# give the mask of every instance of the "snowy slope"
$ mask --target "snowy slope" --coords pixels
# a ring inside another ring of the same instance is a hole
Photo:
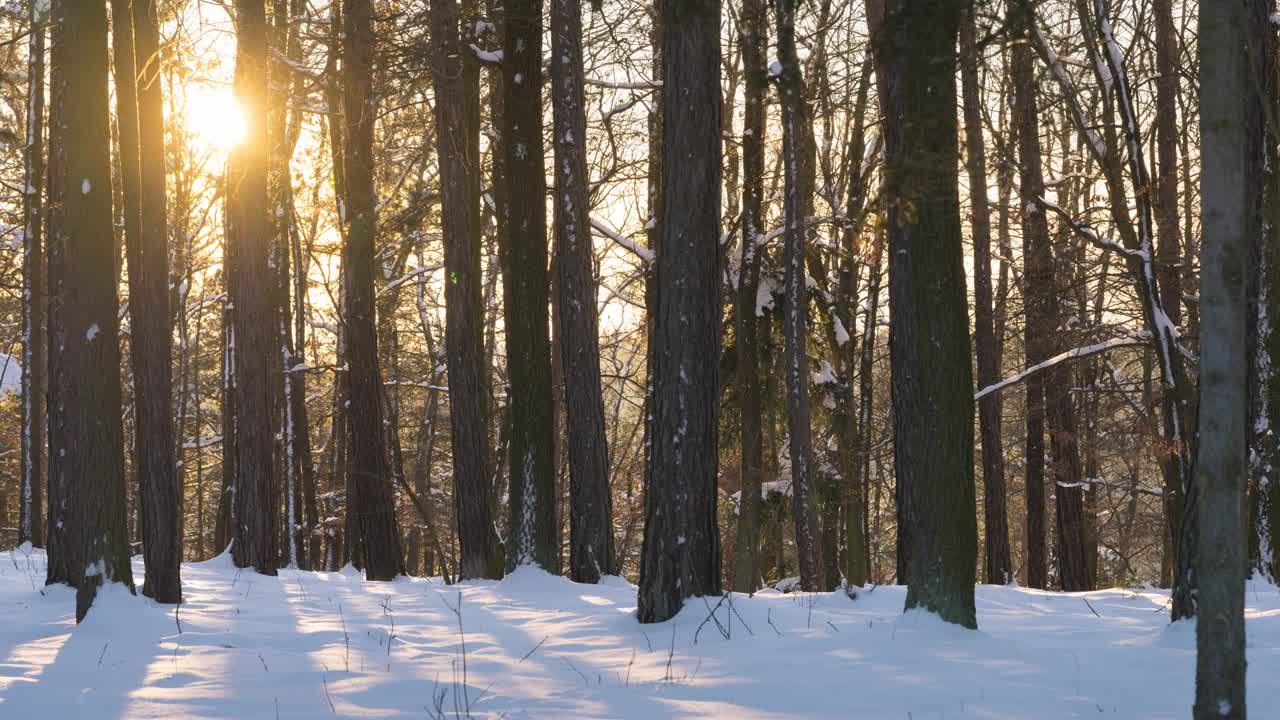
[[[278,579],[236,572],[225,558],[183,566],[187,601],[179,612],[121,592],[105,595],[79,629],[73,624],[73,592],[63,587],[43,589],[44,555],[14,552],[0,566],[0,717],[97,718],[402,718],[467,717],[500,718],[818,717],[827,718],[1187,718],[1193,695],[1194,627],[1167,625],[1164,592],[1117,590],[1067,595],[988,586],[978,588],[979,632],[957,629],[922,613],[901,614],[903,589],[883,586],[851,600],[841,594],[736,596],[709,621],[709,603],[693,600],[673,622],[643,627],[634,622],[635,588],[617,578],[591,587],[526,569],[501,582],[474,582],[452,587],[421,579],[365,584],[356,574],[283,571]],[[1280,591],[1258,583],[1249,590],[1249,703],[1252,717],[1280,717]],[[461,597],[462,634],[453,610]],[[461,676],[465,641],[466,691]]]

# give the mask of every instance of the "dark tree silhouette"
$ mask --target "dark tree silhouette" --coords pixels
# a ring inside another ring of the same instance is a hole
[[[580,0],[551,0],[552,57],[560,60],[551,63],[555,150],[555,239],[559,279],[560,349],[564,365],[570,487],[570,578],[578,582],[597,582],[602,575],[615,574],[612,504],[598,343],[597,290],[589,212],[581,5]]]
[[[437,144],[441,170],[442,216],[445,241],[446,301],[446,340],[454,480],[454,498],[460,548],[458,573],[461,578],[500,578],[502,569],[494,534],[486,473],[487,437],[485,411],[487,396],[484,385],[481,250],[477,229],[479,196],[468,171],[478,160],[468,139],[463,70],[465,61],[461,55],[459,10],[455,0],[438,0],[431,5],[431,34],[434,47],[433,66]]]
[[[65,532],[55,551],[65,554],[70,581],[77,586],[76,619],[82,621],[102,586],[117,582],[133,590],[127,529],[120,377],[114,370],[119,364],[116,280],[114,276],[108,82],[107,19],[105,3],[58,0],[52,4],[52,96],[50,176],[58,179],[50,207],[51,273],[60,280],[51,290],[57,311],[51,318],[50,347],[58,390],[50,418],[59,436],[60,506]]]
[[[503,4],[502,155],[500,172],[508,203],[501,209],[506,234],[503,282],[510,420],[508,437],[511,523],[508,544],[508,567],[531,563],[553,572],[559,571],[559,552],[555,522],[555,474],[552,451],[554,431],[548,315],[549,286],[542,109],[542,0],[506,0]]]
[[[234,338],[232,356],[236,461],[234,484],[231,490],[231,522],[232,556],[237,567],[252,567],[263,574],[274,575],[278,564],[274,478],[274,436],[272,402],[275,382],[271,372],[276,351],[271,292],[275,284],[269,263],[271,229],[268,204],[267,72],[270,65],[264,0],[237,0],[235,7],[237,35],[235,90],[246,119],[245,137],[229,156],[227,174],[227,225],[228,271],[235,279],[229,283]]]
[[[638,596],[639,620],[646,623],[664,621],[678,613],[686,597],[720,593],[720,544],[717,517],[718,362],[720,353],[719,252],[721,102],[719,84],[720,40],[720,8],[717,0],[663,0],[660,10],[663,37],[662,136],[663,168],[680,170],[662,174],[662,237],[656,264],[657,301],[653,327],[653,413],[646,499],[646,519]]]
[[[390,580],[404,571],[390,477],[388,473],[383,418],[383,394],[379,367],[375,320],[374,259],[377,224],[377,203],[373,172],[373,137],[377,106],[371,91],[374,54],[373,11],[370,0],[343,0],[344,39],[343,72],[344,169],[346,174],[345,237],[343,257],[347,338],[345,359],[348,367],[350,454],[347,482],[348,509],[354,534],[346,538],[361,552],[360,562],[369,580]]]
[[[908,587],[905,606],[929,609],[948,621],[975,628],[974,588],[977,541],[973,451],[973,391],[957,176],[958,154],[955,51],[963,0],[887,0],[882,7],[875,0],[869,5],[885,125],[885,148],[891,324],[890,341],[894,419],[894,453],[900,535],[899,562]]]

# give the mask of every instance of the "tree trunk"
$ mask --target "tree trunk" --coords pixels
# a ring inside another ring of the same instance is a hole
[[[155,0],[132,0],[136,78],[137,119],[139,234],[128,238],[132,358],[137,419],[137,459],[143,514],[143,534],[146,571],[143,593],[161,603],[181,602],[181,528],[182,508],[172,413],[171,325],[166,204],[166,166],[164,114],[160,72],[159,21]]]
[[[1179,47],[1177,31],[1172,16],[1172,0],[1153,0],[1152,11],[1154,17],[1156,49],[1156,98],[1155,119],[1157,138],[1156,216],[1158,279],[1162,303],[1171,323],[1178,327],[1182,322],[1182,255],[1178,208],[1179,199],[1177,154],[1178,134],[1177,99],[1179,91]]]
[[[553,415],[548,318],[549,289],[542,112],[542,0],[506,0],[503,10],[504,32],[502,140],[502,172],[508,199],[505,215],[507,237],[503,287],[510,417],[509,453],[511,522],[507,563],[509,567],[533,563],[553,573],[559,569],[554,519],[555,493],[552,445]],[[594,295],[582,310],[594,312]]]
[[[1248,349],[1251,361],[1248,395],[1251,401],[1252,434],[1250,450],[1252,487],[1251,508],[1250,559],[1258,569],[1273,580],[1280,571],[1280,550],[1275,543],[1280,537],[1280,482],[1276,482],[1275,472],[1280,466],[1280,442],[1272,428],[1280,426],[1280,334],[1276,331],[1274,318],[1280,315],[1280,294],[1276,290],[1280,285],[1280,174],[1275,169],[1280,166],[1280,150],[1274,142],[1265,142],[1267,171],[1264,175],[1263,230],[1251,259],[1256,265],[1249,288],[1250,320]],[[1266,112],[1273,113],[1280,108],[1280,49],[1274,41],[1266,45],[1265,104]],[[1269,126],[1266,138],[1276,137],[1276,128]]]
[[[474,51],[468,52],[471,46],[480,43],[485,23],[480,22],[485,4],[478,0],[461,0],[461,92],[459,101],[463,107],[463,138],[468,171],[465,175],[468,201],[466,206],[469,214],[470,242],[483,259],[499,257],[501,253],[493,248],[485,249],[483,228],[484,206],[482,198],[483,182],[481,144],[482,123],[481,112],[481,61]],[[483,360],[479,380],[480,403],[484,442],[480,444],[485,490],[495,533],[500,513],[503,491],[508,489],[502,481],[501,473],[507,456],[502,441],[509,426],[506,422],[506,408],[499,410],[492,386],[491,369],[494,365],[497,318],[496,310],[486,316],[487,308],[497,308],[494,300],[500,271],[492,266],[485,270],[482,261],[475,276],[482,289],[476,309]],[[493,544],[497,566],[492,572],[501,574],[505,566],[505,543],[495,534]],[[499,440],[492,449],[488,440],[494,435]]]
[[[1084,503],[1085,489],[1088,484],[1084,477],[1079,449],[1074,410],[1070,393],[1075,381],[1069,366],[1058,366],[1048,373],[1045,386],[1047,417],[1051,441],[1052,477],[1054,482],[1057,562],[1061,589],[1065,591],[1093,590],[1089,568]],[[1059,325],[1055,317],[1054,328]]]
[[[871,578],[871,538],[867,500],[874,440],[872,418],[874,403],[874,379],[873,375],[875,351],[877,346],[879,306],[883,273],[883,258],[885,246],[885,234],[877,231],[872,242],[870,265],[868,271],[868,288],[859,359],[858,425],[859,429],[855,491],[859,496],[862,517],[847,519],[861,526],[856,530],[847,528],[847,533],[860,532],[863,542],[863,554],[862,563],[866,577],[878,582],[880,577]],[[851,583],[855,583],[857,576],[853,569],[848,574]],[[850,548],[855,546],[850,539]],[[851,567],[854,560],[850,558]],[[878,500],[875,504],[878,510]]]
[[[272,315],[275,328],[275,357],[273,395],[275,422],[279,422],[280,434],[277,445],[277,489],[283,484],[284,520],[280,527],[280,541],[283,552],[282,562],[288,567],[301,567],[299,530],[301,524],[296,465],[291,377],[292,359],[292,335],[289,292],[290,256],[288,237],[293,220],[290,198],[292,183],[290,164],[292,149],[288,139],[291,70],[286,61],[289,34],[288,0],[270,0],[269,50],[272,61],[269,67],[269,99],[268,136],[270,144],[268,186],[271,224],[270,265],[272,271]]]
[[[1035,471],[1043,472],[1043,432],[1047,429],[1051,442],[1051,473],[1056,512],[1056,556],[1061,586],[1067,590],[1089,590],[1083,520],[1083,481],[1071,396],[1072,377],[1068,366],[1055,365],[1036,382],[1028,383],[1027,493],[1028,511],[1028,585],[1042,589],[1048,583],[1041,564],[1044,552],[1032,553],[1033,545],[1043,542],[1044,502],[1039,498],[1045,484]],[[1032,49],[1028,41],[1014,45],[1013,68],[1021,202],[1023,209],[1024,284],[1026,365],[1034,368],[1062,350],[1058,287],[1047,217],[1036,201],[1045,196]],[[1029,16],[1019,13],[1024,31],[1032,30]]]
[[[661,255],[661,243],[663,235],[663,165],[664,109],[659,89],[654,89],[655,98],[649,103],[647,147],[647,208],[646,235],[649,249],[655,261],[649,262],[645,270],[644,304],[645,308],[645,350],[646,354],[643,441],[644,468],[642,492],[647,493],[654,433],[654,387],[656,367],[656,320],[658,313],[658,283],[656,269],[656,258]],[[651,69],[653,81],[660,88],[665,74],[664,18],[660,3],[656,2],[649,7],[650,24]]]
[[[1246,329],[1247,317],[1246,281],[1254,246],[1261,232],[1259,205],[1263,167],[1265,126],[1259,84],[1265,82],[1265,61],[1269,27],[1267,3],[1258,0],[1221,7],[1202,2],[1199,51],[1201,74],[1200,121],[1202,144],[1202,182],[1203,230],[1200,321],[1202,326],[1199,449],[1196,478],[1201,506],[1196,563],[1198,598],[1195,718],[1246,718],[1244,597],[1246,568],[1243,508],[1247,461],[1248,422]]]
[[[432,42],[435,47],[433,67],[437,145],[440,166],[446,273],[446,341],[456,513],[460,548],[458,574],[463,578],[500,578],[501,570],[488,495],[485,462],[487,441],[484,385],[481,250],[474,215],[480,203],[467,172],[477,167],[478,157],[469,153],[463,83],[458,4],[453,0],[437,0],[431,6]]]
[[[84,567],[79,556],[79,549],[70,533],[73,498],[66,469],[65,449],[69,443],[63,388],[71,379],[61,353],[49,352],[47,356],[48,372],[47,418],[48,425],[47,549],[46,584],[62,583],[75,586]],[[50,225],[46,248],[48,313],[46,341],[51,348],[54,334],[64,323],[63,297],[67,281],[64,259],[67,246],[53,235],[53,209],[61,206],[65,190],[64,178],[54,171],[54,159],[65,155],[62,144],[64,133],[55,131],[54,124],[68,110],[66,105],[58,106],[67,93],[63,78],[70,71],[67,66],[50,66],[49,149],[48,196],[47,201]]]
[[[1025,465],[1026,547],[1027,586],[1044,590],[1048,586],[1048,569],[1046,547],[1045,470],[1045,375],[1038,374],[1027,377],[1025,408]],[[1053,326],[1046,327],[1051,306],[1058,302],[1052,288],[1053,275],[1051,251],[1048,246],[1048,224],[1044,211],[1022,212],[1024,271],[1023,277],[1025,366],[1029,368],[1041,364],[1051,356]],[[1023,42],[1013,46],[1011,68],[1014,90],[1013,126],[1016,134],[1020,188],[1019,197],[1023,206],[1044,195],[1044,187],[1040,164],[1040,145],[1035,95],[1035,79],[1030,46]]]
[[[986,162],[981,111],[983,100],[979,78],[980,53],[976,44],[977,33],[973,7],[964,12],[960,36],[960,54],[967,168],[968,173],[974,262],[974,332],[977,360],[977,386],[982,389],[998,381],[1001,371],[994,326],[991,272],[991,231]],[[979,402],[979,420],[984,493],[985,560],[984,565],[986,583],[1005,584],[1013,580],[1008,526],[1006,490],[999,399],[997,393],[988,393]]]
[[[47,7],[39,0],[31,0],[31,33],[29,41],[27,140],[24,151],[23,227],[23,334],[20,495],[19,504],[19,543],[30,541],[36,547],[44,547],[42,492],[45,482],[45,458],[46,394],[48,389],[46,303],[46,273],[44,244],[45,112],[45,56],[48,16]]]
[[[421,502],[420,507],[423,525],[423,544],[429,547],[424,554],[424,574],[430,576],[433,572],[433,566],[438,562],[446,582],[450,581],[451,571],[447,564],[448,557],[442,548],[433,510],[430,504],[432,476],[434,472],[434,456],[440,392],[434,388],[429,392],[425,405],[423,422],[417,444],[417,453],[413,467],[414,492]],[[415,299],[419,319],[429,356],[436,366],[431,375],[431,385],[438,386],[440,380],[439,355],[431,328],[430,319],[426,303],[426,291],[420,283],[416,288]],[[419,263],[424,266],[422,248],[419,248]]]
[[[841,382],[833,419],[838,441],[840,485],[835,490],[839,513],[845,525],[831,529],[845,548],[843,558],[837,558],[837,569],[850,587],[864,586],[868,578],[868,552],[864,520],[866,516],[865,491],[860,474],[861,462],[860,405],[855,404],[854,379],[860,371],[860,343],[851,342],[850,333],[856,331],[856,318],[863,264],[870,268],[864,243],[871,162],[866,159],[866,117],[872,76],[872,54],[868,51],[862,64],[854,107],[854,119],[845,155],[849,167],[845,172],[848,184],[845,202],[845,223],[840,240],[843,256],[838,263],[838,288],[831,312],[838,328],[832,332],[832,363]],[[869,288],[873,279],[868,272],[867,283]]]
[[[115,582],[133,590],[127,532],[124,454],[119,363],[116,279],[109,269],[114,268],[108,84],[106,4],[57,1],[52,4],[52,100],[50,176],[57,178],[50,216],[51,260],[58,266],[50,272],[60,280],[50,301],[59,309],[52,318],[50,347],[60,389],[51,411],[53,424],[62,430],[59,463],[65,485],[63,499],[71,505],[65,546],[58,549],[71,552],[72,579],[77,582],[76,619],[81,622],[90,608],[100,587]]]
[[[279,400],[283,435],[281,443],[286,488],[285,501],[285,528],[282,539],[286,544],[286,561],[288,565],[305,569],[312,568],[308,556],[307,529],[311,521],[305,513],[302,498],[305,477],[309,474],[310,448],[306,421],[304,375],[299,344],[294,340],[290,294],[290,271],[291,261],[291,238],[295,233],[293,229],[293,206],[288,161],[278,154],[273,160],[283,166],[277,165],[273,172],[273,204],[282,210],[282,215],[278,215],[272,251],[275,274],[275,308],[280,359]]]
[[[314,570],[322,568],[321,523],[318,513],[316,466],[312,449],[308,419],[305,371],[300,370],[289,374],[288,380],[291,390],[293,433],[295,461],[299,472],[303,502],[303,526],[301,534],[306,540],[306,558],[304,567]],[[306,365],[305,350],[305,337],[306,271],[305,272],[296,232],[292,236],[293,262],[295,269],[295,336],[292,368]]]
[[[890,266],[891,351],[895,446],[894,450],[900,521],[905,524],[904,567],[908,586],[906,608],[923,607],[947,621],[975,628],[974,588],[977,539],[973,454],[973,391],[957,176],[958,156],[955,50],[963,2],[959,0],[885,0],[882,17],[872,13],[885,126],[886,189],[892,199],[887,217]]]
[[[123,249],[130,285],[135,285],[140,258],[138,239],[141,235],[139,150],[136,85],[137,77],[134,54],[131,3],[127,0],[109,0],[114,95],[116,102],[113,167],[113,225],[116,248],[113,259],[120,260],[119,250]],[[135,389],[131,395],[125,397],[126,405],[123,409],[123,429],[126,449],[126,512],[129,519],[128,540],[130,546],[143,541],[145,514],[142,510],[141,477],[138,448],[139,439],[138,418],[145,399],[135,392],[140,379],[137,366],[132,364],[122,370]],[[127,308],[132,314],[132,291]],[[122,278],[117,268],[117,283]]]
[[[221,553],[229,550],[234,514],[234,495],[238,474],[236,470],[238,457],[236,424],[235,351],[234,309],[228,301],[222,312],[221,371],[221,423],[222,437],[221,474],[214,533],[215,551]],[[233,268],[234,255],[224,243],[223,277],[229,296],[235,275]]]
[[[344,0],[343,100],[345,137],[343,148],[347,190],[344,219],[347,229],[342,260],[345,271],[347,345],[345,358],[348,369],[350,400],[350,467],[347,480],[348,513],[355,515],[355,537],[349,536],[347,542],[358,542],[364,571],[368,580],[389,580],[403,573],[403,561],[390,480],[387,475],[381,380],[379,370],[375,319],[374,272],[375,237],[377,228],[377,202],[373,172],[373,137],[377,106],[371,91],[374,55],[373,12],[370,0]]]
[[[686,597],[720,593],[720,555],[717,506],[720,304],[719,214],[720,210],[720,7],[716,0],[663,0],[661,6],[664,56],[663,109],[663,167],[679,167],[681,172],[664,174],[662,185],[662,238],[656,266],[657,310],[654,325],[653,423],[646,502],[646,524],[638,598],[638,616],[642,623],[663,622],[678,613]]]
[[[235,0],[237,39],[235,90],[247,123],[244,140],[229,155],[227,174],[227,240],[234,278],[230,285],[234,329],[235,417],[237,464],[233,496],[232,555],[236,567],[252,567],[262,574],[275,575],[277,564],[276,509],[273,485],[274,432],[272,406],[275,342],[271,290],[275,286],[269,260],[271,229],[268,204],[267,78],[269,62],[264,0]]]
[[[764,142],[768,92],[766,59],[767,13],[764,0],[744,0],[739,21],[744,81],[744,120],[742,140],[743,193],[742,198],[742,250],[735,306],[736,366],[741,420],[741,485],[734,559],[733,590],[753,594],[761,580],[760,545],[761,525],[761,488],[764,456],[763,447],[761,383],[758,353],[760,342],[757,317],[757,301],[761,271],[761,256],[765,234],[763,226]]]
[[[597,286],[593,270],[594,257],[589,218],[581,6],[579,0],[552,0],[551,15],[552,69],[555,152],[555,226],[560,297],[559,307],[565,387],[570,485],[570,578],[577,582],[597,582],[601,575],[615,574],[612,509],[598,343]]]
[[[347,373],[340,362],[339,367],[335,367],[333,381],[333,408],[328,446],[328,488],[325,495],[330,508],[322,513],[327,517],[335,515],[338,495],[345,495],[348,470],[348,432]],[[329,47],[325,71],[325,88],[326,106],[337,109],[342,104],[341,83],[337,63],[341,48],[342,18],[341,3],[333,2],[330,10]],[[339,214],[345,215],[344,200],[347,196],[347,183],[344,165],[343,132],[340,118],[328,119],[329,143],[334,194]],[[327,548],[324,567],[331,571],[337,570],[349,560],[349,545],[344,542],[346,535],[335,523],[326,523],[325,535]],[[339,323],[335,340],[336,357],[346,357],[346,335],[345,324]],[[345,315],[345,269],[340,268],[338,305],[337,310],[340,316]],[[338,222],[338,233],[345,238],[346,224]]]
[[[1155,118],[1157,175],[1155,188],[1156,232],[1158,243],[1156,250],[1157,272],[1161,303],[1171,323],[1176,327],[1182,323],[1182,277],[1179,218],[1178,213],[1178,173],[1177,158],[1178,122],[1176,106],[1179,89],[1177,31],[1172,21],[1172,0],[1153,0],[1152,9],[1155,29],[1156,57],[1156,99]],[[1166,494],[1161,498],[1166,520],[1167,546],[1176,559],[1178,541],[1175,534],[1179,523],[1180,491],[1174,464],[1166,461],[1162,465]]]
[[[286,201],[284,210],[288,219],[284,224],[288,232],[281,239],[287,243],[285,264],[293,264],[292,279],[292,312],[286,312],[286,319],[292,319],[294,327],[291,335],[286,331],[291,347],[289,369],[305,367],[305,355],[307,316],[308,274],[311,246],[317,233],[317,219],[313,218],[307,252],[304,256],[301,235],[298,227],[295,196],[291,179],[287,179],[283,186]],[[304,541],[313,545],[310,563],[318,556],[318,535],[312,531],[316,522],[315,491],[315,468],[311,445],[306,399],[306,374],[300,369],[289,374],[295,411],[290,415],[295,427],[291,433],[304,503],[301,515],[304,525],[299,531]],[[299,73],[290,72],[290,86],[288,122],[286,148],[290,161],[301,136],[304,114],[302,106],[306,96],[306,78]],[[286,53],[287,64],[301,62],[304,52],[301,35],[306,9],[303,0],[290,0]],[[312,191],[318,194],[320,183],[318,173]],[[287,290],[284,299],[290,300]]]
[[[308,255],[304,255],[294,211],[294,196],[291,181],[286,180],[284,187],[286,191],[287,236],[280,239],[288,243],[287,260],[294,269],[292,276],[293,292],[291,353],[288,363],[286,381],[289,387],[292,452],[302,499],[302,527],[296,531],[302,543],[303,567],[314,570],[322,568],[322,536],[318,513],[316,467],[311,441],[307,405],[306,372],[306,340],[308,281]],[[302,58],[301,23],[306,11],[301,0],[290,0],[291,21],[286,50],[287,57],[296,62]],[[302,109],[295,109],[290,121],[288,151],[292,153],[298,140],[302,118]],[[305,92],[304,79],[296,74],[293,78],[293,97],[295,101]]]
[[[784,144],[785,201],[784,236],[784,358],[787,393],[788,424],[796,542],[802,590],[813,592],[823,589],[823,568],[812,464],[811,430],[808,390],[809,376],[806,344],[808,339],[808,296],[804,266],[807,233],[806,227],[802,148],[807,123],[801,69],[795,50],[795,0],[779,0],[776,4],[778,36],[778,55],[781,66],[780,87]]]

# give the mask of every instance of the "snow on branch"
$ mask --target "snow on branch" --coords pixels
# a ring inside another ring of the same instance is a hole
[[[1040,28],[1037,20],[1034,24],[1034,47],[1061,88],[1063,96],[1067,103],[1074,123],[1079,131],[1086,137],[1088,146],[1097,161],[1105,167],[1107,153],[1104,141],[1088,120],[1086,115],[1079,101],[1078,96],[1071,79],[1062,65]]]
[[[436,263],[416,268],[393,280],[376,293],[380,296],[395,289],[408,282],[424,274],[431,273],[444,267],[443,263]]]
[[[650,80],[645,80],[630,82],[625,81],[617,82],[590,78],[583,79],[584,85],[607,89],[632,90],[650,90],[662,87],[662,82]]]
[[[1091,345],[1072,349],[1054,356],[1015,375],[981,389],[974,396],[975,401],[985,396],[1021,382],[1030,376],[1044,371],[1065,362],[1090,356],[1121,347],[1138,347],[1147,345],[1150,341],[1146,338],[1138,338],[1125,337],[1112,339]]]
[[[221,444],[223,441],[223,435],[213,436],[214,437],[201,438],[194,441],[183,442],[182,447],[185,450],[197,450]]]
[[[605,237],[612,240],[637,256],[648,265],[654,261],[655,256],[652,250],[640,246],[611,228],[593,215],[590,219],[591,227]]]
[[[1076,234],[1098,248],[1115,252],[1127,258],[1145,262],[1149,259],[1147,252],[1127,248],[1113,240],[1102,237],[1087,224],[1077,220],[1060,207],[1042,198],[1035,198],[1032,202],[1041,209],[1048,210],[1056,215]]]
[[[504,60],[503,50],[487,51],[474,44],[470,44],[469,46],[479,60],[484,63],[499,64]]]

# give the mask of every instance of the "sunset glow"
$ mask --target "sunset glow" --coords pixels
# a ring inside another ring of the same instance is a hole
[[[246,130],[246,122],[242,108],[229,89],[197,88],[192,89],[187,97],[185,119],[195,142],[216,151],[227,152],[243,140]]]

